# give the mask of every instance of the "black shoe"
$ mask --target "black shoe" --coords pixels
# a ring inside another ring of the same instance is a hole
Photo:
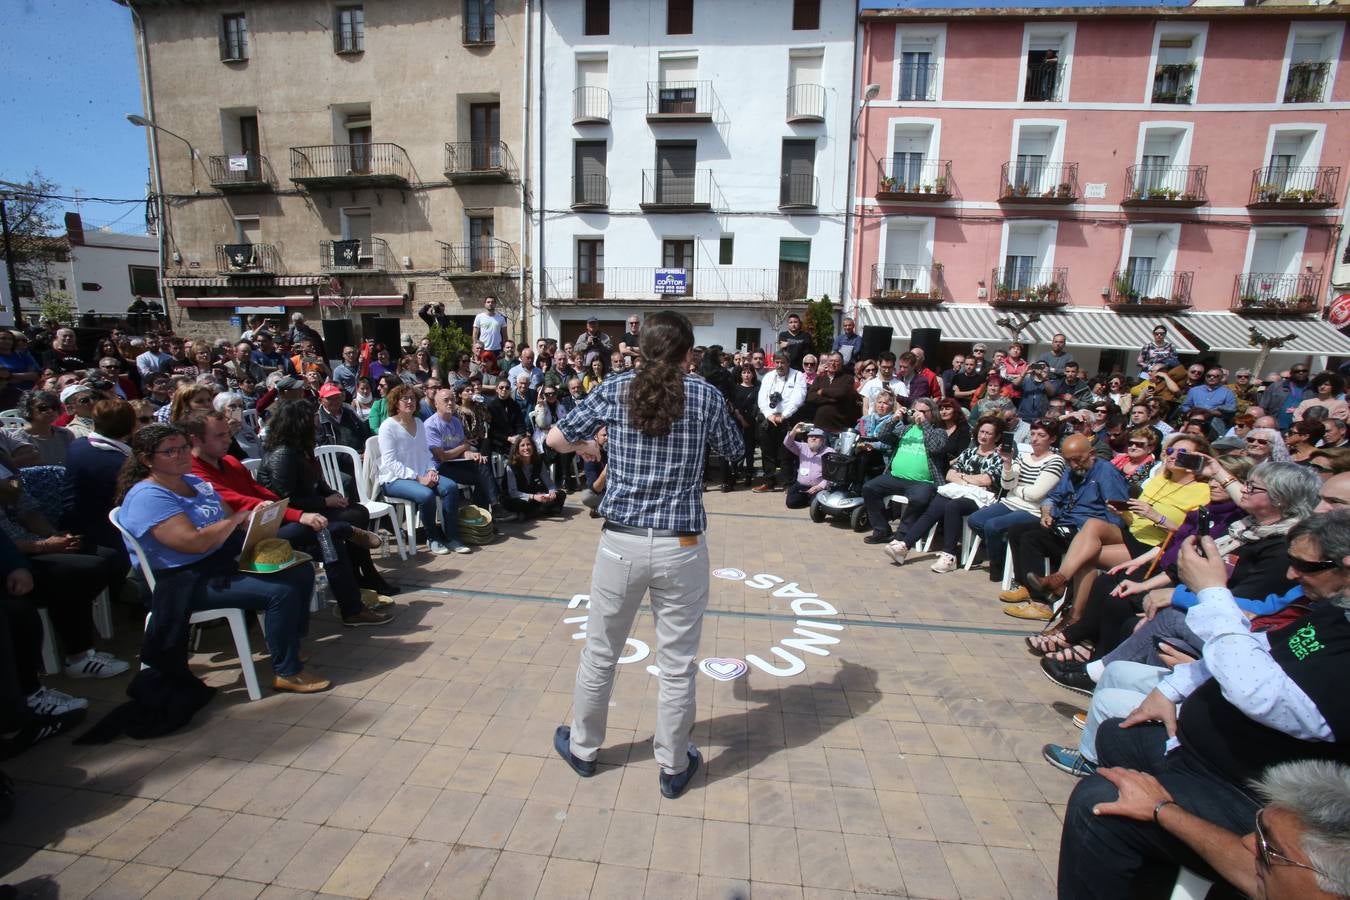
[[[696,750],[689,750],[688,755],[688,766],[683,772],[676,774],[669,774],[663,771],[660,774],[659,779],[660,789],[663,796],[669,799],[675,799],[682,795],[688,787],[700,764],[700,756]]]
[[[589,778],[596,774],[596,762],[583,760],[573,755],[570,751],[570,726],[558,726],[555,732],[553,743],[554,747],[557,752],[580,777]]]
[[[734,483],[729,482],[722,484],[720,489],[722,493],[729,493],[734,491],[735,487]]]
[[[373,589],[376,593],[388,596],[394,596],[400,593],[401,589],[399,585],[390,584],[381,577],[377,577],[365,579],[358,582],[360,588]]]
[[[85,707],[57,715],[31,715],[17,733],[8,739],[0,740],[0,757],[9,758],[17,755],[37,743],[65,732],[83,721],[88,711]]]
[[[874,531],[863,539],[864,543],[872,545],[887,543],[893,538],[891,532],[882,532]]]
[[[1047,678],[1058,685],[1072,691],[1089,696],[1093,694],[1095,687],[1095,683],[1086,671],[1086,664],[1079,662],[1061,662],[1048,658],[1041,658],[1041,667]]]

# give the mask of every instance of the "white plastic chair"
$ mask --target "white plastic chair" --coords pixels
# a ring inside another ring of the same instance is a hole
[[[922,553],[928,553],[935,539],[939,523],[935,522],[928,532],[923,540],[913,549]],[[909,501],[906,496],[897,494],[886,497],[886,502],[907,506]]]
[[[0,427],[9,430],[23,430],[27,424],[27,420],[22,416],[18,414],[17,410],[9,410],[0,413]]]
[[[406,545],[401,534],[397,512],[391,511],[390,518],[401,558],[406,560],[408,556],[416,553],[417,546],[416,535],[416,524],[417,510],[415,504],[408,500],[383,495],[379,485],[378,476],[381,451],[378,436],[372,436],[366,441],[361,477],[357,480],[363,482],[363,496],[376,497],[396,510],[402,510],[405,516],[408,539]]]
[[[251,700],[262,699],[248,634],[244,610],[237,608],[219,608],[199,611],[192,613],[189,620],[192,625],[223,618],[228,621],[235,644],[248,694]],[[122,535],[132,551],[151,591],[155,588],[155,577],[142,548],[137,540],[121,524],[118,516],[120,506],[109,511],[109,519]],[[258,614],[260,626],[264,622],[261,610]],[[147,614],[146,623],[148,629],[150,618]]]
[[[1204,900],[1213,884],[1213,882],[1184,867],[1179,867],[1178,876],[1169,900]]]
[[[262,460],[259,458],[249,458],[243,460],[242,465],[254,476],[255,480],[262,465]]]
[[[64,665],[48,610],[44,607],[38,607],[38,613],[42,624],[44,635],[42,650],[43,666],[48,675],[59,675],[63,671]],[[96,630],[100,637],[106,640],[113,638],[113,629],[109,591],[105,588],[94,600],[92,606],[92,614]]]
[[[971,570],[982,542],[982,535],[973,531],[967,521],[963,520],[962,546],[966,553],[963,567],[966,572]]]
[[[340,462],[344,457],[350,461],[357,486],[359,502],[368,512],[372,525],[381,518],[389,517],[401,560],[406,559],[407,555],[399,525],[397,511],[391,500],[376,500],[371,498],[371,491],[366,480],[363,461],[360,455],[350,447],[343,445],[322,445],[317,447],[315,453],[324,481],[332,491],[344,493],[343,473]],[[373,437],[369,440],[376,441],[378,447],[378,438]],[[369,455],[369,441],[366,449]]]

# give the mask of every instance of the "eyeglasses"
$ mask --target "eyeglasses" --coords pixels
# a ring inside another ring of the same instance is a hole
[[[1267,869],[1276,864],[1305,869],[1321,875],[1320,871],[1313,866],[1295,861],[1277,851],[1271,846],[1266,834],[1262,814],[1263,810],[1258,810],[1255,817],[1255,835],[1258,861],[1263,868]]]
[[[1340,567],[1340,563],[1332,560],[1306,560],[1290,555],[1289,559],[1290,567],[1301,574],[1314,574],[1331,570]]]
[[[1243,492],[1249,494],[1268,493],[1268,489],[1264,486],[1256,484],[1250,481],[1243,485]]]
[[[99,368],[107,370],[118,370],[120,367],[116,364],[100,364]]]
[[[1298,368],[1294,369],[1291,369],[1291,374],[1308,374],[1310,370],[1305,368]]]
[[[1139,449],[1148,449],[1151,445],[1146,441],[1134,440],[1130,440],[1127,447]]]
[[[1245,441],[1249,444],[1270,445],[1271,440],[1248,436]]]
[[[804,367],[816,367],[818,363],[814,362],[804,361],[803,364]]]
[[[172,458],[182,456],[190,452],[189,447],[185,444],[183,445],[155,450],[155,454]]]
[[[1165,336],[1166,332],[1161,330],[1153,332],[1153,336],[1157,337],[1161,337]]]

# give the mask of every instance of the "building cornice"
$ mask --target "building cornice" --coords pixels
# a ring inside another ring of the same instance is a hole
[[[924,21],[954,21],[1026,19],[1081,19],[1120,18],[1154,20],[1166,19],[1185,20],[1206,20],[1226,18],[1250,18],[1345,19],[1348,7],[1337,4],[1328,6],[1284,5],[1240,6],[1200,6],[1162,7],[1158,6],[1110,7],[905,8],[883,9],[863,9],[858,16],[861,22],[869,23]]]

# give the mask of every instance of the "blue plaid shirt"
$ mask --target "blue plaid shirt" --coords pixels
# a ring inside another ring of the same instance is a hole
[[[725,458],[739,459],[743,452],[743,440],[729,413],[723,396],[708,382],[691,374],[684,377],[685,405],[682,417],[674,422],[669,436],[655,438],[644,436],[631,422],[626,405],[635,373],[626,373],[606,379],[556,425],[571,443],[591,439],[602,426],[608,426],[608,479],[599,511],[607,519],[623,525],[688,532],[704,532],[707,518],[701,500],[705,448]]]

